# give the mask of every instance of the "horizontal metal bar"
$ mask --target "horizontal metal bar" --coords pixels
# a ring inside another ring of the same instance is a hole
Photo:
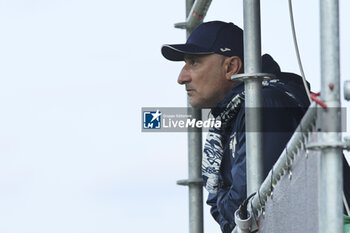
[[[311,143],[307,145],[307,149],[312,150],[322,150],[328,148],[328,149],[331,148],[346,150],[350,150],[350,142],[334,142],[328,141],[330,142],[319,142]]]
[[[182,179],[184,180],[179,180],[176,182],[178,186],[179,185],[188,186],[193,184],[202,185],[203,185],[203,180],[201,179]]]
[[[277,77],[273,74],[265,73],[241,73],[239,74],[238,74],[231,76],[231,81],[233,81],[237,80],[242,81],[255,78],[261,78],[263,80],[269,80],[274,79]]]

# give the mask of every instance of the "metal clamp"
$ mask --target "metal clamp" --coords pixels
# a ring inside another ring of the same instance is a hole
[[[255,78],[262,78],[262,81],[266,81],[269,80],[274,79],[277,77],[273,74],[267,73],[240,73],[242,74],[238,74],[231,76],[231,81],[237,81],[235,80],[243,81]]]
[[[248,218],[246,219],[241,219],[239,214],[240,210],[239,208],[238,210],[236,210],[234,214],[235,218],[235,222],[239,229],[239,232],[242,233],[247,233],[251,232],[249,230],[251,226],[252,218],[251,220],[251,215],[248,211]]]
[[[179,180],[176,182],[178,186],[179,185],[188,186],[193,184],[198,185],[203,185],[203,180],[201,179],[185,179],[183,180]]]

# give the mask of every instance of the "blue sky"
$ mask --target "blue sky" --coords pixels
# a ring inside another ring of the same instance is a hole
[[[152,1],[70,0],[0,0],[0,7],[0,169],[0,233],[66,233],[153,232],[188,232],[187,188],[175,185],[176,181],[187,177],[187,137],[185,133],[141,133],[141,107],[186,107],[186,95],[183,87],[175,83],[182,64],[169,62],[160,55],[161,44],[185,42],[185,31],[173,27],[174,23],[183,21],[185,16],[184,1]],[[287,1],[264,0],[261,4],[263,52],[268,52],[277,60],[283,70],[299,73],[293,45],[288,15]],[[295,18],[300,49],[306,75],[316,93],[320,90],[318,1],[294,1]],[[233,22],[242,27],[242,1],[223,0],[212,2],[205,21],[216,19]],[[347,1],[341,1],[341,66],[342,78],[350,77],[350,57],[348,23],[350,19],[346,11],[350,6]],[[209,215],[205,207],[205,232],[219,232],[219,228]]]

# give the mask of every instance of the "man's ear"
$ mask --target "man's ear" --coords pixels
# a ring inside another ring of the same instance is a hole
[[[227,58],[226,63],[227,70],[226,71],[226,78],[227,80],[231,80],[231,76],[232,76],[236,74],[241,73],[242,68],[243,64],[241,59],[237,56],[234,56]]]

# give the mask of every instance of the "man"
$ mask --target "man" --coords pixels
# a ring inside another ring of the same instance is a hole
[[[243,39],[243,31],[234,24],[217,21],[212,21],[200,25],[193,31],[185,44],[163,45],[162,53],[165,58],[172,61],[185,61],[185,64],[178,77],[178,83],[185,86],[189,99],[190,104],[194,107],[203,108],[211,108],[214,117],[221,120],[222,124],[221,128],[213,128],[209,130],[203,153],[202,169],[204,184],[209,193],[207,202],[211,207],[211,214],[220,225],[223,233],[231,232],[235,225],[234,220],[234,212],[245,199],[246,195],[245,121],[244,94],[244,82],[230,81],[233,75],[244,72]],[[309,105],[308,99],[300,76],[290,73],[281,72],[277,63],[268,55],[263,55],[262,60],[262,69],[264,73],[272,73],[278,78],[264,84],[263,89],[263,148],[264,174],[266,176],[289,140]]]

